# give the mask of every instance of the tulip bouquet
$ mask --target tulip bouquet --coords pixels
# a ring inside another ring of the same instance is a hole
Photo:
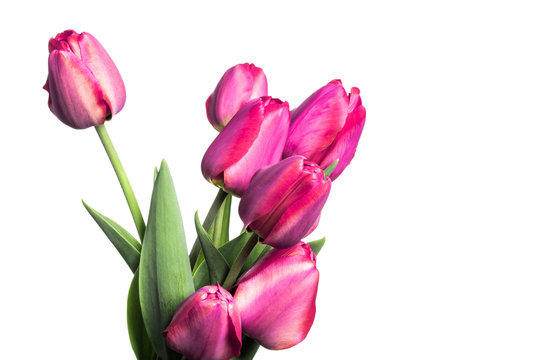
[[[353,158],[365,121],[365,111],[357,87],[347,94],[339,80],[334,80],[316,91],[291,112],[288,103],[268,96],[267,79],[262,70],[252,64],[239,64],[227,70],[206,102],[207,119],[219,133],[206,151],[201,164],[203,177],[220,189],[202,225],[196,212],[194,219],[197,237],[189,253],[173,182],[166,162],[156,169],[149,213],[145,222],[122,165],[103,124],[123,108],[126,96],[123,82],[118,70],[104,48],[91,34],[67,30],[49,41],[49,75],[44,87],[49,93],[49,109],[64,123],[76,129],[95,127],[119,180],[138,232],[138,239],[114,221],[84,204],[89,213],[115,247],[134,274],[127,300],[127,321],[130,340],[136,359],[252,359],[260,346],[276,350],[289,348],[301,342],[307,335],[314,320],[319,274],[316,264],[316,256],[324,244],[324,239],[306,243],[302,241],[317,227],[322,209],[329,195],[331,187]],[[245,229],[237,236],[230,240],[231,196],[241,197],[238,211]]]

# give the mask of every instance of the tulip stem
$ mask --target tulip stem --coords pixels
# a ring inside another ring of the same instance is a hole
[[[258,244],[259,238],[257,234],[253,233],[242,249],[232,265],[225,280],[222,285],[224,289],[229,289],[233,286],[236,281],[238,276],[253,248]]]
[[[122,164],[104,125],[97,125],[95,128],[108,156],[119,181],[128,204],[130,210],[141,241],[143,240],[146,227],[143,217],[134,193]]]
[[[224,190],[220,189],[219,190],[204,221],[202,225],[205,230],[208,231],[218,212],[222,204],[226,198],[228,194]],[[189,255],[191,267],[193,270],[198,258],[201,251],[201,246],[200,242],[199,237],[197,237],[191,250]]]

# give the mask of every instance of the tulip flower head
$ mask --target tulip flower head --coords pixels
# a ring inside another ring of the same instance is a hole
[[[340,80],[334,80],[329,83],[314,93],[297,108],[291,111],[291,124],[287,141],[284,151],[284,158],[294,155],[303,155],[309,160],[318,164],[324,169],[339,159],[339,163],[329,178],[335,180],[350,163],[355,153],[365,122],[366,112],[360,97],[360,92],[358,88],[353,87],[348,97]]]
[[[50,109],[63,123],[76,129],[82,129],[103,124],[123,108],[126,97],[125,87],[117,68],[104,48],[91,34],[84,32],[79,34],[72,30],[68,30],[49,40],[49,58],[48,62],[49,74],[44,88],[49,94],[48,104]]]
[[[221,131],[244,104],[253,99],[268,95],[267,79],[262,69],[257,67],[253,64],[244,63],[246,64],[239,64],[227,70],[217,85],[214,91],[209,97],[206,102],[206,108],[208,120],[216,130]]]
[[[169,348],[184,355],[191,360],[227,360],[240,354],[242,337],[240,316],[234,300],[230,293],[219,285],[215,286],[205,286],[184,300],[177,309],[170,324],[162,334],[165,338]]]
[[[201,167],[204,177],[212,183],[237,196],[242,196],[255,172],[262,167],[277,163],[281,159],[284,145],[286,140],[290,118],[288,103],[269,97],[263,97],[249,101],[243,106],[213,142],[204,155]]]
[[[245,226],[249,228],[263,238],[263,243],[278,248],[286,248],[294,245],[314,230],[317,225],[323,207],[328,197],[331,187],[331,179],[325,177],[323,170],[316,164],[305,160],[303,156],[296,155],[283,160],[276,164],[262,169],[254,175],[239,205],[239,214]]]
[[[313,323],[316,310],[315,302],[318,288],[319,273],[316,267],[316,256],[307,244],[301,242],[290,248],[286,249],[272,249],[238,280],[237,286],[234,298],[240,313],[243,332],[256,340],[263,346],[269,349],[276,350],[290,348],[305,339]]]

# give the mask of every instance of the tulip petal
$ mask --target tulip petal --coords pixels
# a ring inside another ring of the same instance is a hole
[[[269,212],[283,196],[288,189],[297,179],[302,172],[304,159],[302,156],[294,156],[283,160],[273,166],[266,167],[261,169],[254,175],[246,192],[245,192],[239,205],[239,214],[246,228],[256,219]]]
[[[320,154],[319,158],[314,158],[314,161],[320,164],[322,168],[329,166],[334,160],[339,159],[339,163],[330,176],[332,180],[336,179],[350,163],[355,154],[358,143],[362,133],[366,117],[366,110],[361,101],[358,88],[352,88],[350,96],[349,112],[345,124],[342,130],[338,133],[334,142],[325,152]]]
[[[124,106],[126,98],[126,93],[124,83],[116,66],[107,52],[95,37],[88,33],[83,32],[79,38],[80,53],[81,59],[88,67],[94,75],[103,92],[104,98],[110,108],[110,114],[107,114],[109,117],[119,112]]]
[[[305,156],[309,161],[318,153],[326,149],[334,140],[337,134],[344,126],[347,113],[348,100],[347,95],[339,80],[333,80],[328,84],[315,92],[308,98],[297,108],[291,111],[291,123],[289,131],[289,135],[284,150],[284,157],[288,157],[297,154]]]
[[[254,223],[254,227],[267,234],[262,243],[278,248],[286,248],[292,246],[313,231],[318,221],[320,214],[329,195],[331,186],[331,181],[327,179],[321,181],[321,177],[314,176],[310,179],[304,179],[312,174],[306,174],[298,180],[298,185],[291,189],[290,195],[285,195],[283,201],[276,206],[272,213],[259,219]],[[279,216],[278,220],[272,217],[275,216]]]
[[[230,166],[235,163],[245,155],[259,134],[263,118],[263,110],[260,99],[255,99],[243,106],[237,114],[233,117],[229,123],[210,145],[203,158],[201,166],[203,174],[207,180],[211,181],[216,178],[223,180],[223,172]],[[245,121],[246,117],[251,121]]]
[[[274,249],[261,258],[246,274],[239,279],[238,285],[234,298],[241,316],[243,331],[249,336],[255,339],[266,348],[276,350],[289,348],[301,342],[307,335],[313,322],[316,313],[315,302],[318,284],[319,273],[315,266],[315,256],[307,244],[301,243],[294,247],[282,250]]]
[[[226,188],[230,190],[235,194],[242,196],[249,184],[251,179],[256,171],[265,166],[277,163],[281,158],[284,145],[286,140],[286,136],[289,125],[289,115],[288,104],[277,100],[267,97],[263,99],[264,109],[264,120],[261,125],[259,133],[244,156],[225,170],[224,175],[224,183]]]
[[[101,90],[91,71],[73,54],[65,51],[53,50],[49,57],[49,75],[47,83],[49,91],[49,105],[52,112],[65,124],[77,129],[82,129],[103,124],[108,110]]]

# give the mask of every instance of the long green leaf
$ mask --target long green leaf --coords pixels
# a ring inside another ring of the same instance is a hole
[[[214,284],[218,282],[222,284],[229,271],[229,265],[222,255],[211,242],[209,236],[203,228],[196,212],[195,215],[195,224],[198,236],[201,242],[202,250],[204,254],[209,275],[209,284]]]
[[[139,295],[139,273],[137,269],[134,275],[128,294],[127,307],[127,317],[128,331],[131,345],[137,359],[142,360],[152,359],[155,355],[154,351],[146,330],[141,311]]]
[[[112,243],[123,258],[132,271],[135,272],[139,265],[141,248],[141,244],[126,230],[114,221],[98,212],[89,206],[83,201],[83,204],[89,213]]]
[[[313,252],[314,252],[317,256],[324,245],[326,240],[325,236],[321,239],[309,242],[308,244],[311,248]]]
[[[232,195],[228,194],[220,208],[217,214],[214,222],[214,226],[213,237],[212,242],[217,249],[229,241],[229,236],[230,216],[232,199]]]
[[[161,334],[170,322],[176,308],[183,300],[194,292],[191,270],[181,215],[172,179],[167,164],[163,161],[154,185],[147,227],[142,248],[139,275],[139,288],[141,308],[145,326],[155,351],[162,360],[169,359],[165,342]]]

